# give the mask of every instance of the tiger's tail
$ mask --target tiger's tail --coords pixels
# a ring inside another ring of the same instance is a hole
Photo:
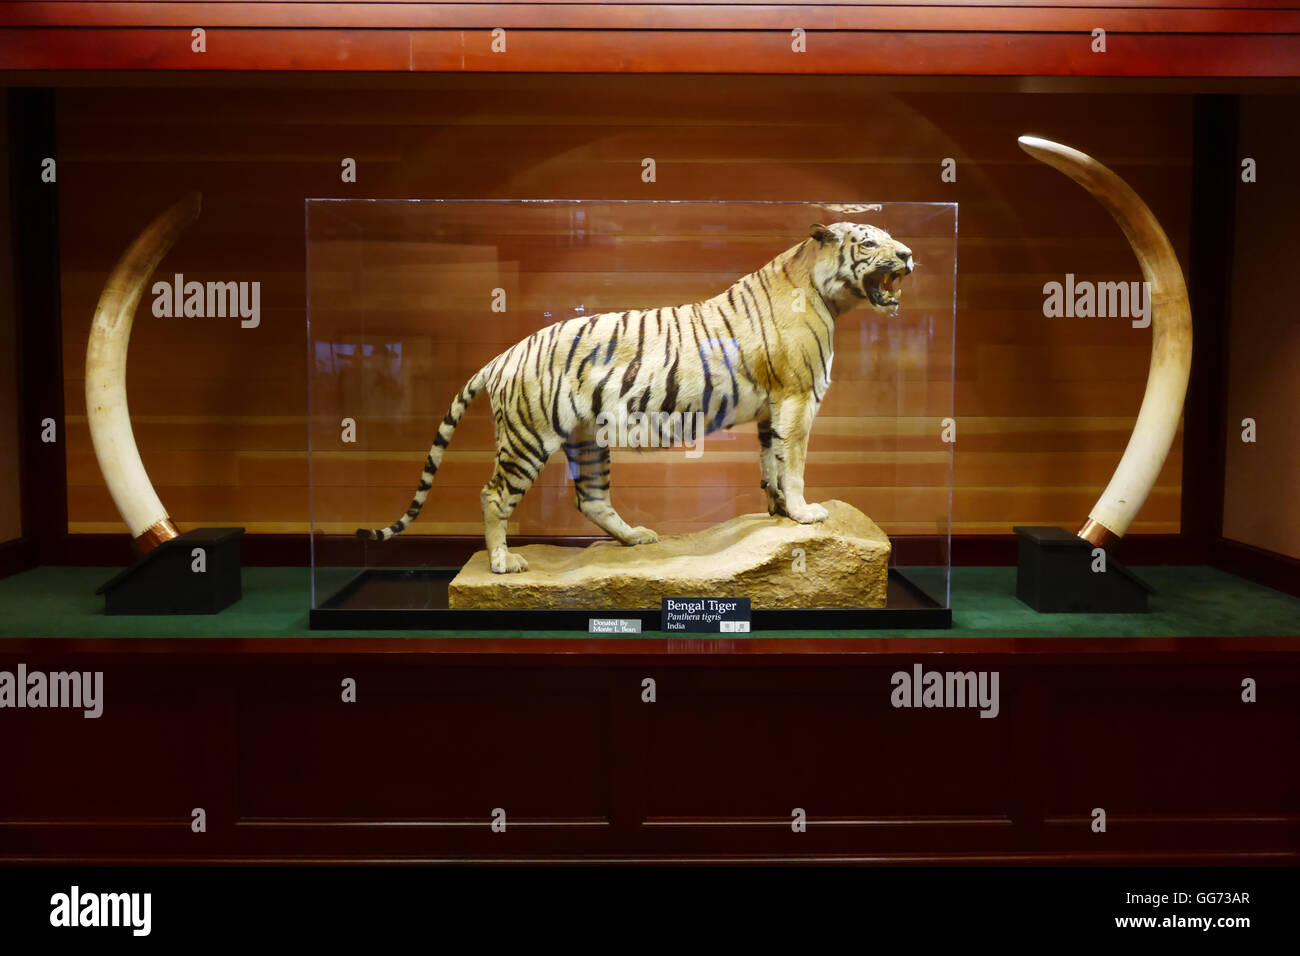
[[[386,541],[407,529],[420,512],[431,488],[433,479],[441,463],[444,451],[469,404],[486,387],[488,366],[475,373],[452,403],[448,413],[440,424],[424,466],[423,472],[412,502],[405,514],[390,526],[380,529],[357,529],[356,536],[371,540]]]

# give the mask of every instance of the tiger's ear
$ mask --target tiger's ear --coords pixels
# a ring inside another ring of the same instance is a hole
[[[819,223],[810,226],[810,236],[815,239],[821,244],[833,241],[837,241],[838,237],[835,232],[825,225]]]

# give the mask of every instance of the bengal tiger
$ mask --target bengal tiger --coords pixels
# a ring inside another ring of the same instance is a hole
[[[658,541],[650,528],[629,526],[610,504],[610,446],[597,440],[596,423],[603,413],[639,413],[661,425],[691,415],[702,415],[708,431],[757,420],[762,484],[770,512],[806,524],[826,519],[827,509],[804,500],[804,469],[811,426],[830,385],[835,318],[864,301],[885,313],[899,306],[901,280],[915,268],[911,250],[875,226],[848,222],[812,226],[808,237],[711,299],[672,308],[606,313],[560,321],[525,338],[476,372],[453,402],[433,440],[415,496],[406,514],[386,529],[358,529],[358,536],[382,542],[405,530],[420,513],[454,431],[471,401],[486,388],[493,411],[497,450],[494,471],[480,494],[491,568],[497,574],[527,571],[527,561],[507,549],[507,520],[552,454],[563,447],[574,477],[577,507],[584,516],[626,546]]]

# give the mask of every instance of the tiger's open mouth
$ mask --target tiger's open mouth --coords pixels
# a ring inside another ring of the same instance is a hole
[[[868,278],[866,284],[867,297],[872,304],[879,309],[893,309],[899,305],[901,293],[901,283],[907,274],[902,268],[891,271],[884,271]]]

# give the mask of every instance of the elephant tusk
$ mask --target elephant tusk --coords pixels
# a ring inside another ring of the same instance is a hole
[[[201,195],[192,192],[161,214],[133,242],[111,272],[97,305],[86,353],[86,403],[88,422],[95,454],[109,491],[139,550],[145,553],[179,534],[151,484],[135,442],[126,397],[126,361],[134,315],[144,289],[157,266],[185,230],[200,215]]]
[[[1150,292],[1152,352],[1146,391],[1129,442],[1111,479],[1077,535],[1102,548],[1121,539],[1148,496],[1166,460],[1180,421],[1190,373],[1193,334],[1190,308],[1182,271],[1168,238],[1153,213],[1133,189],[1115,173],[1086,154],[1056,142],[1032,136],[1021,136],[1017,142],[1026,153],[1064,173],[1094,195],[1117,221],[1133,249]]]

